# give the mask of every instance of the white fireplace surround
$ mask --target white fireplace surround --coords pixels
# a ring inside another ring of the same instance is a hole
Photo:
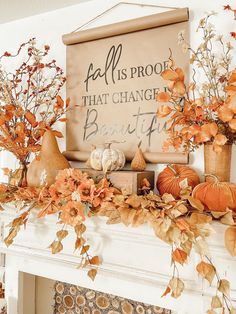
[[[127,227],[120,224],[116,225],[106,225],[105,219],[101,218],[88,219],[86,237],[93,249],[93,253],[101,256],[103,262],[99,269],[98,274],[94,282],[88,277],[86,271],[75,268],[79,263],[79,254],[74,252],[74,232],[64,240],[64,251],[53,256],[47,247],[55,238],[56,231],[61,227],[56,224],[56,219],[54,215],[39,220],[35,220],[36,210],[25,230],[21,230],[15,240],[13,245],[8,248],[1,241],[0,252],[5,255],[5,279],[6,295],[8,306],[8,314],[35,314],[35,283],[34,276],[40,276],[73,284],[138,301],[155,305],[172,310],[176,314],[204,314],[210,306],[210,297],[215,293],[215,287],[210,287],[197,276],[195,269],[199,259],[194,253],[186,266],[179,266],[181,277],[184,281],[186,288],[182,296],[177,300],[170,297],[161,297],[167,285],[172,273],[170,265],[170,247],[155,237],[151,228],[146,225],[137,228]],[[236,301],[236,275],[235,258],[230,257],[224,246],[223,239],[224,226],[214,223],[213,226],[216,232],[209,240],[213,260],[220,272],[221,276],[225,276],[232,282],[232,297]],[[5,237],[8,231],[6,224],[15,217],[15,209],[10,207],[1,213],[1,239]],[[27,279],[27,296],[26,293],[26,280],[23,273],[32,274]]]

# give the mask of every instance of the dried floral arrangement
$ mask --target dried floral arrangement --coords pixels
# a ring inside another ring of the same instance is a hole
[[[212,13],[201,19],[197,31],[202,33],[202,43],[194,50],[186,41],[182,31],[177,38],[184,51],[190,51],[191,55],[190,63],[193,65],[192,74],[192,82],[187,83],[183,70],[175,65],[171,54],[169,60],[169,68],[160,74],[167,83],[168,92],[160,92],[157,96],[157,101],[161,103],[170,103],[159,106],[157,113],[157,117],[168,117],[168,138],[164,144],[164,150],[174,147],[177,151],[181,146],[188,152],[194,150],[204,143],[213,143],[215,152],[220,152],[224,144],[232,144],[236,142],[236,70],[233,66],[231,52],[233,49],[232,43],[224,41],[223,36],[217,36],[214,27],[209,21],[214,14]],[[205,78],[205,82],[201,83],[198,82],[197,75]],[[214,53],[216,47],[221,51],[219,55]],[[230,6],[224,8],[236,12]],[[231,36],[235,39],[235,33],[231,31]]]
[[[47,58],[50,48],[47,44],[43,49],[38,49],[34,38],[20,45],[20,46],[15,54],[6,51],[0,58],[0,148],[11,152],[17,159],[21,166],[21,173],[18,182],[19,185],[26,185],[25,178],[30,154],[38,152],[40,148],[39,142],[46,129],[51,129],[56,121],[65,121],[63,116],[69,104],[68,100],[65,105],[59,94],[66,80],[63,74],[63,70],[57,65],[55,60],[48,61]],[[16,69],[13,73],[7,70],[9,63],[12,67],[12,62],[16,62]],[[60,132],[54,130],[55,136],[62,137]],[[18,65],[18,59],[21,61]]]
[[[201,202],[191,196],[191,189],[188,185],[186,179],[180,182],[181,189],[180,198],[175,199],[171,194],[164,193],[162,197],[151,192],[144,195],[125,195],[119,190],[111,185],[105,177],[97,182],[86,174],[77,169],[68,168],[59,172],[53,185],[38,188],[30,187],[20,187],[0,184],[0,198],[1,204],[8,203],[14,203],[17,207],[18,216],[9,225],[9,235],[4,239],[7,246],[11,245],[21,228],[26,226],[30,215],[33,209],[38,208],[38,219],[53,214],[58,216],[58,223],[63,226],[56,234],[56,238],[50,245],[51,252],[55,254],[63,251],[63,240],[72,230],[76,235],[76,240],[73,247],[79,252],[81,259],[80,267],[88,269],[88,276],[94,280],[97,273],[97,268],[101,262],[99,256],[91,256],[85,234],[86,229],[85,222],[86,217],[103,216],[108,218],[107,224],[116,224],[120,223],[137,227],[148,222],[157,237],[171,246],[171,258],[173,273],[163,297],[170,293],[172,297],[177,298],[181,295],[184,289],[184,283],[179,276],[178,265],[186,264],[191,253],[194,249],[199,255],[201,260],[195,269],[199,275],[211,284],[215,279],[217,284],[216,294],[212,299],[211,308],[207,313],[214,314],[217,307],[231,314],[236,313],[230,298],[230,284],[228,280],[220,277],[211,259],[209,249],[206,241],[212,231],[211,223],[213,218],[218,219],[221,223],[230,225],[226,232],[226,247],[232,256],[236,256],[235,244],[236,240],[236,231],[233,212],[229,209],[219,212],[207,212]],[[147,192],[147,182],[143,190]]]
[[[88,276],[94,280],[101,261],[99,257],[90,255],[90,245],[86,242],[85,229],[85,219],[96,216],[108,217],[107,224],[123,223],[127,226],[137,226],[148,223],[157,237],[170,245],[173,274],[163,296],[168,294],[177,299],[184,291],[184,282],[179,276],[178,265],[185,265],[194,249],[201,257],[196,270],[201,277],[211,283],[216,281],[216,295],[212,298],[211,307],[207,314],[216,314],[219,308],[224,313],[236,314],[230,296],[230,284],[227,279],[221,278],[210,256],[207,240],[212,231],[211,223],[214,218],[221,223],[230,225],[225,234],[226,247],[232,256],[236,256],[235,244],[236,240],[235,215],[228,207],[220,212],[209,212],[201,202],[193,197],[186,179],[180,182],[180,195],[176,198],[166,192],[162,196],[149,192],[148,182],[144,182],[144,195],[140,196],[134,194],[129,196],[110,184],[106,177],[98,181],[77,169],[70,168],[58,172],[55,182],[51,185],[36,187],[25,186],[25,170],[31,153],[37,153],[40,149],[39,142],[46,129],[50,130],[56,121],[66,121],[62,116],[69,106],[69,101],[64,102],[58,94],[65,81],[62,70],[56,65],[55,60],[47,62],[43,61],[50,48],[46,45],[42,51],[36,48],[34,39],[22,44],[15,55],[5,52],[0,61],[18,56],[25,48],[27,52],[27,58],[17,69],[13,75],[0,68],[0,146],[14,154],[22,166],[21,176],[19,182],[10,180],[8,184],[0,184],[0,202],[4,208],[5,203],[15,204],[18,216],[9,224],[9,233],[5,239],[5,245],[11,245],[21,228],[26,226],[33,210],[38,209],[38,219],[53,214],[58,217],[57,223],[62,225],[50,247],[52,254],[63,251],[63,241],[72,230],[76,235],[74,246],[81,259],[80,267],[88,269]],[[228,66],[231,46],[227,45],[220,69],[218,73],[219,65],[212,54],[205,56],[207,49],[215,35],[208,22],[209,16],[200,22],[199,29],[204,31],[205,45],[197,50],[194,62],[203,62],[216,76],[202,89],[203,93],[199,98],[194,97],[198,90],[195,82],[189,85],[185,83],[183,71],[175,66],[171,56],[169,69],[161,74],[168,82],[169,92],[158,94],[158,100],[164,102],[171,101],[174,108],[164,105],[157,111],[159,116],[171,115],[170,138],[165,147],[172,145],[177,148],[184,144],[187,150],[192,150],[202,143],[208,141],[214,141],[216,151],[227,141],[232,143],[236,141],[234,111],[236,72],[230,70]],[[184,49],[191,49],[184,40],[182,33],[179,39]],[[5,173],[12,177],[12,172],[6,169]],[[219,43],[224,47],[223,41],[219,38]],[[54,131],[56,135],[61,136],[60,132]],[[184,126],[181,130],[175,129]]]

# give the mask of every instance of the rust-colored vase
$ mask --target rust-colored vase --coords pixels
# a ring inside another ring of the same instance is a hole
[[[222,148],[222,152],[218,153],[216,153],[213,149],[213,145],[211,144],[205,144],[204,147],[204,158],[205,174],[211,174],[217,176],[218,180],[222,182],[230,182],[231,159],[232,151],[232,145],[230,144],[225,144]],[[206,177],[206,181],[210,181],[213,179],[210,177]]]

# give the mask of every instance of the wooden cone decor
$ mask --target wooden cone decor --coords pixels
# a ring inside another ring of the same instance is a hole
[[[70,168],[70,165],[66,158],[62,155],[60,151],[55,137],[52,131],[46,130],[43,137],[41,150],[40,155],[33,160],[29,166],[27,173],[27,182],[28,186],[32,186],[37,187],[48,184],[49,185],[53,184],[58,171],[63,169]]]
[[[146,167],[146,162],[144,158],[143,153],[140,147],[141,145],[141,141],[138,146],[138,148],[131,163],[131,169],[135,171],[144,171]]]

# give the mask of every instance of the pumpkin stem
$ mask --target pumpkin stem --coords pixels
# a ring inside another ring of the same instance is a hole
[[[173,167],[172,164],[167,164],[167,167],[176,175],[174,176],[178,176],[177,172],[176,171]]]
[[[123,143],[126,141],[121,141],[111,140],[113,141],[106,142],[105,144],[109,150],[111,146],[113,143],[121,144],[119,143]]]
[[[219,182],[219,178],[215,175],[211,174],[204,174],[205,177],[212,177],[215,181],[215,183]]]

